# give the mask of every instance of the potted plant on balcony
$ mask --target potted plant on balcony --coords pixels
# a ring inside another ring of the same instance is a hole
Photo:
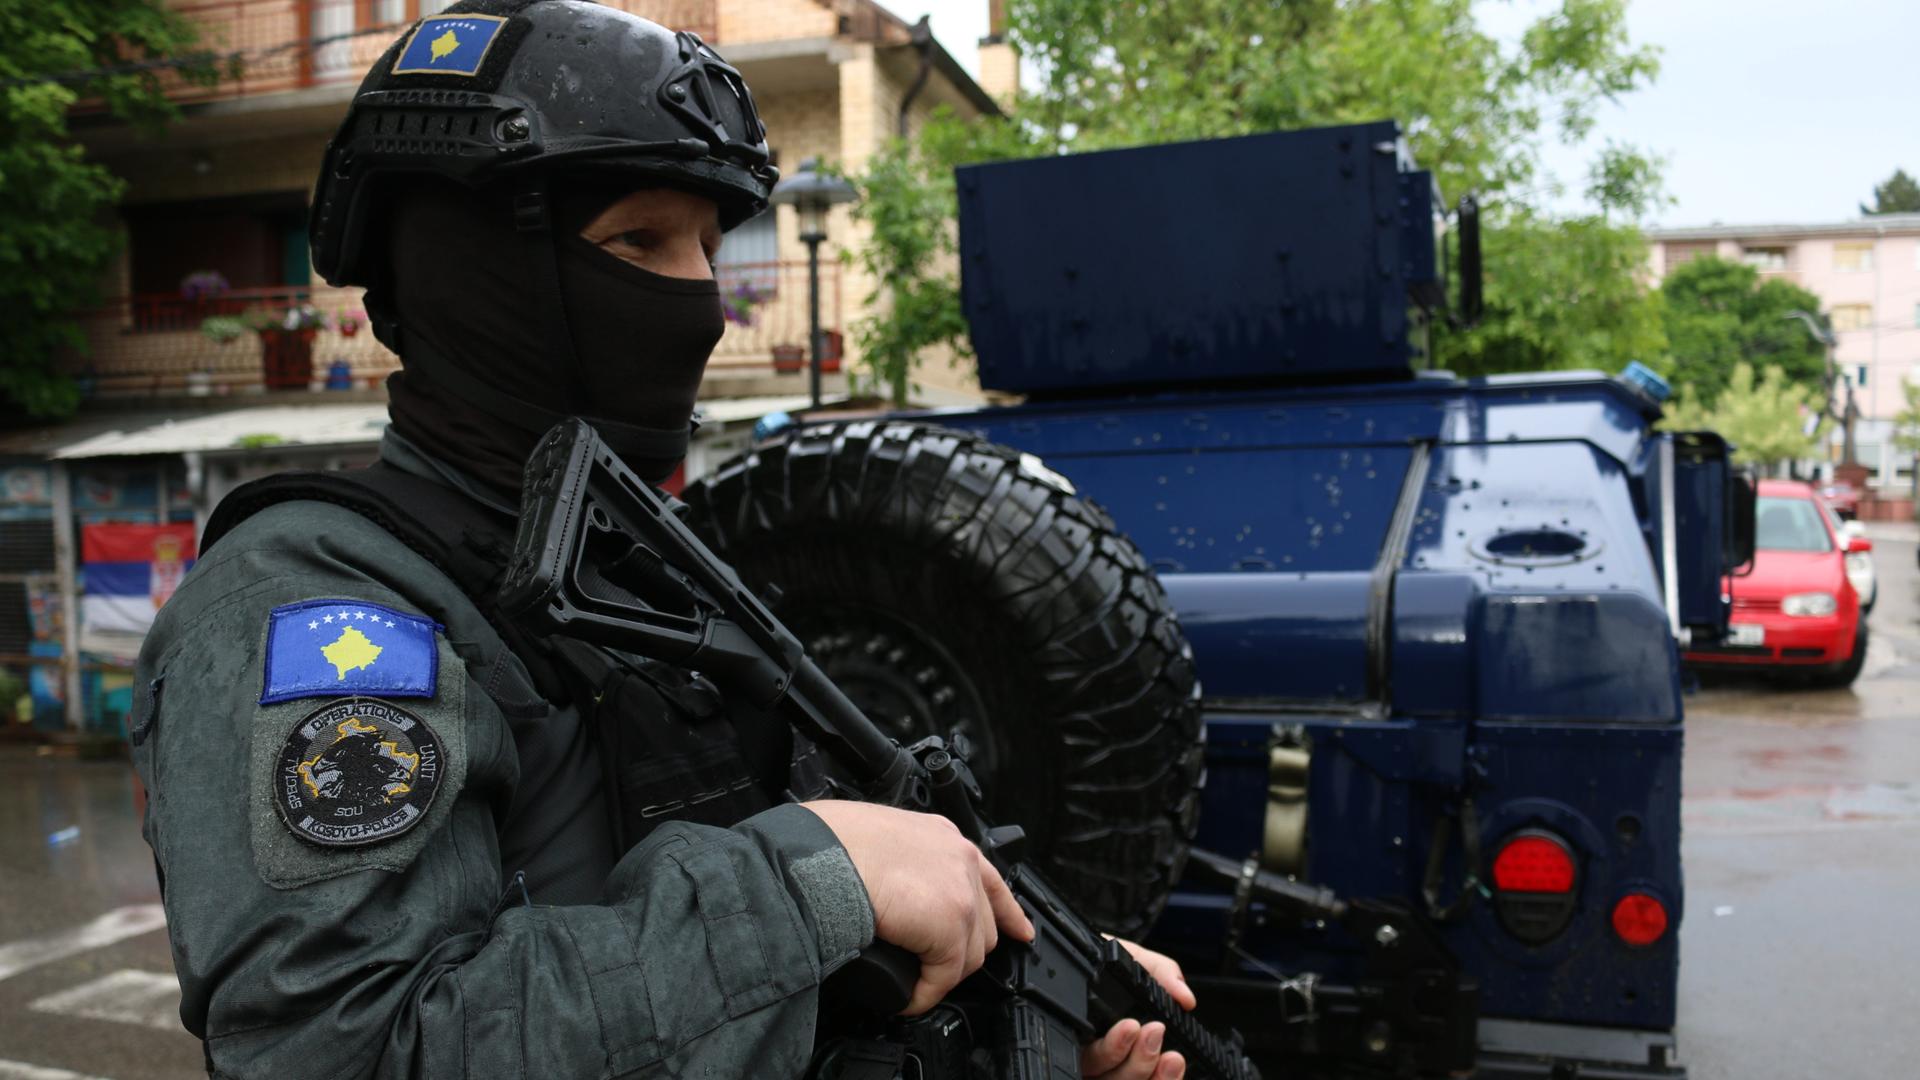
[[[320,330],[326,327],[327,319],[313,304],[301,303],[289,307],[276,322],[260,331],[263,347],[263,382],[267,390],[284,389],[308,389],[313,375],[313,343]]]
[[[249,312],[238,315],[216,315],[205,317],[200,324],[200,332],[215,344],[224,346],[256,330]],[[201,363],[198,369],[187,373],[185,377],[186,392],[191,396],[209,396],[212,392],[212,353],[201,353]]]
[[[794,344],[772,346],[773,362],[776,373],[795,373],[808,369],[808,352],[806,346]],[[822,330],[821,369],[825,374],[840,371],[842,354],[842,336],[839,330]]]
[[[724,318],[729,322],[744,327],[753,326],[755,309],[772,297],[772,292],[757,286],[750,281],[741,281],[722,293],[721,299]]]
[[[212,316],[202,321],[201,332],[217,343],[226,344],[249,332],[256,334],[262,342],[262,381],[265,389],[307,389],[311,383],[313,374],[312,348],[314,340],[327,323],[327,317],[310,303],[300,302],[278,311],[263,307],[252,307],[238,316]],[[194,379],[189,375],[189,393],[204,393],[194,387]]]
[[[805,346],[794,344],[782,344],[771,347],[773,365],[776,372],[785,374],[796,373],[805,369],[807,360],[807,352]]]
[[[210,302],[230,291],[230,284],[223,274],[216,270],[200,270],[189,273],[180,282],[180,293],[192,312],[205,314],[214,307]]]

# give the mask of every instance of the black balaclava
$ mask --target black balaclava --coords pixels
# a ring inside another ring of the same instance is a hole
[[[557,342],[535,275],[547,272],[541,261],[530,257],[525,235],[515,230],[510,195],[440,184],[404,191],[395,201],[390,221],[388,285],[367,297],[371,313],[398,321],[403,370],[390,379],[390,413],[395,430],[412,443],[510,498],[517,499],[523,465],[541,434],[524,426],[525,415],[502,418],[512,403],[597,421],[603,438],[641,475],[657,482],[669,476],[682,460],[703,369],[725,326],[716,282],[663,276],[633,266],[577,236],[581,228],[635,185],[610,187],[602,183],[556,184],[552,238],[571,342]],[[464,391],[457,379],[472,379],[488,392]]]

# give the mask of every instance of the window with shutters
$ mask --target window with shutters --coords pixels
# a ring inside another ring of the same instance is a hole
[[[779,274],[776,223],[776,213],[770,209],[727,232],[715,263],[716,276],[724,289],[743,283],[750,284],[768,300],[777,292]]]
[[[1667,243],[1665,258],[1666,267],[1668,272],[1697,258],[1714,256],[1717,250],[1717,244],[1712,242]]]
[[[1835,331],[1853,331],[1869,329],[1872,322],[1872,306],[1867,304],[1842,304],[1833,306],[1830,312],[1831,324]]]
[[[194,331],[208,314],[235,314],[268,300],[306,299],[313,280],[307,250],[305,198],[301,193],[270,194],[129,207],[125,212],[134,331]],[[226,292],[196,301],[183,296],[183,282],[192,274],[215,272],[226,284]]]
[[[1870,272],[1873,268],[1873,257],[1874,245],[1872,241],[1835,242],[1833,250],[1833,269],[1837,272]]]

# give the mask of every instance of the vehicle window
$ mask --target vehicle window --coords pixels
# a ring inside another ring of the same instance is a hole
[[[1837,535],[1843,532],[1839,516],[1832,503],[1823,497],[1815,504],[1830,534]]]
[[[1810,500],[1799,498],[1762,497],[1757,500],[1756,525],[1756,545],[1759,549],[1808,552],[1823,552],[1833,550],[1830,535],[1821,518],[1820,512]]]

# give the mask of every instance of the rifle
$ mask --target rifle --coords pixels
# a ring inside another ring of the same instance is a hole
[[[893,1080],[897,1077],[1050,1080],[1078,1077],[1080,1046],[1123,1017],[1166,1024],[1165,1048],[1182,1053],[1195,1080],[1260,1080],[1237,1035],[1216,1036],[1178,1006],[1124,948],[1096,931],[1011,849],[1025,834],[1016,826],[993,827],[982,814],[980,789],[967,765],[964,739],[931,737],[904,748],[877,728],[811,660],[794,634],[676,516],[658,494],[620,461],[586,422],[572,418],[550,429],[527,462],[517,538],[501,591],[503,611],[536,631],[568,636],[700,671],[759,709],[777,709],[848,773],[859,794],[872,801],[947,817],[993,862],[1037,930],[1032,944],[1003,937],[985,964],[927,1016],[897,1019],[919,974],[917,957],[879,942],[832,976],[822,995],[854,1003],[847,1033],[818,1045],[812,1075],[823,1080]]]

